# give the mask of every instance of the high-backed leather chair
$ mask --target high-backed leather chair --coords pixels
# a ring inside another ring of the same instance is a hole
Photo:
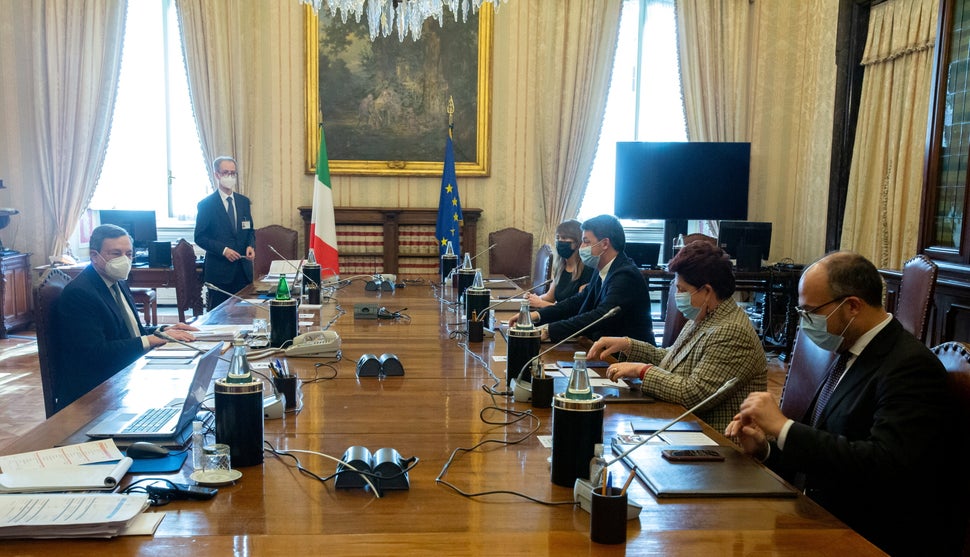
[[[914,335],[922,342],[926,342],[929,322],[938,271],[937,265],[924,255],[920,253],[904,264],[897,297],[894,315],[906,330]]]
[[[957,417],[959,421],[956,428],[960,435],[966,436],[970,424],[970,344],[959,342],[947,342],[931,348],[943,364],[947,372],[947,386],[950,394],[953,398],[958,411]],[[954,513],[960,522],[953,525],[955,531],[962,534],[962,555],[970,555],[970,523],[964,522],[970,513],[965,507],[970,504],[970,493],[967,493],[967,486],[965,481],[961,487],[965,492],[961,494],[962,514]],[[966,470],[965,466],[970,458],[966,444],[958,439],[953,439],[953,446],[960,449],[961,472]]]
[[[50,268],[43,276],[40,283],[34,290],[34,317],[37,340],[40,372],[43,391],[46,416],[49,417],[71,402],[59,400],[57,385],[61,374],[58,368],[56,354],[53,352],[57,349],[53,341],[53,319],[54,307],[63,290],[71,280],[70,276],[55,268]]]
[[[532,272],[532,283],[533,287],[552,278],[553,248],[548,244],[544,244],[537,250]],[[534,288],[533,293],[540,295],[546,293],[549,289],[549,285]]]
[[[255,230],[255,245],[254,278],[258,278],[268,274],[271,262],[282,258],[270,249],[271,245],[284,259],[291,260],[300,259],[298,248],[298,235],[297,231],[278,225],[271,225]]]
[[[489,275],[503,275],[510,278],[526,277],[520,281],[528,281],[531,277],[532,265],[531,256],[533,252],[533,234],[515,228],[509,227],[489,234],[489,245],[496,245],[489,252]]]
[[[676,282],[671,279],[669,290],[666,299],[666,305],[664,321],[664,328],[663,337],[661,343],[661,347],[670,347],[679,335],[687,321],[686,317],[679,311],[676,305]]]
[[[794,420],[802,420],[814,401],[815,395],[827,376],[829,370],[834,363],[837,357],[835,353],[822,349],[807,337],[799,327],[788,364],[788,372],[781,396],[780,407],[785,416]]]
[[[202,282],[197,271],[195,250],[191,244],[182,237],[172,251],[172,260],[175,279],[176,298],[179,322],[186,322],[186,310],[193,309],[193,320],[203,313]]]

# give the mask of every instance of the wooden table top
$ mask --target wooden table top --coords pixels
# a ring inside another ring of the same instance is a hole
[[[628,521],[626,545],[604,546],[589,541],[589,515],[574,505],[545,506],[506,494],[468,500],[434,481],[456,447],[469,447],[484,439],[525,440],[515,445],[493,445],[456,458],[445,478],[465,491],[514,490],[547,501],[571,501],[573,490],[550,483],[549,452],[530,431],[534,425],[529,418],[511,426],[489,425],[481,419],[482,409],[494,403],[503,408],[530,410],[530,405],[488,395],[481,386],[495,384],[485,365],[498,377],[504,378],[504,364],[491,358],[506,353],[501,336],[464,348],[464,341],[450,338],[460,317],[428,285],[411,285],[391,293],[366,292],[359,281],[336,293],[336,299],[323,306],[313,321],[328,323],[343,309],[333,328],[341,334],[343,355],[334,380],[303,384],[303,412],[265,422],[265,439],[280,449],[319,451],[339,458],[352,445],[396,448],[404,458],[418,456],[421,462],[410,472],[410,491],[387,491],[380,500],[364,489],[340,490],[298,472],[289,460],[266,454],[264,464],[241,468],[242,478],[209,501],[177,501],[156,510],[167,512],[154,537],[125,537],[108,540],[19,540],[2,542],[4,555],[50,555],[63,550],[72,555],[148,555],[459,554],[623,554],[702,555],[767,553],[811,555],[879,555],[880,551],[807,498],[718,498],[657,500],[636,480],[630,488],[630,497],[644,507],[638,520]],[[135,363],[4,450],[8,454],[51,447],[110,407],[156,404],[170,382]],[[632,417],[675,417],[684,410],[675,404],[607,404],[603,436],[628,431]],[[362,353],[396,353],[405,368],[405,377],[357,379],[353,370]],[[232,301],[204,317],[209,323],[247,323],[264,311]],[[409,315],[411,320],[354,320],[354,302],[376,303]],[[332,460],[300,453],[302,465],[322,477],[335,472]],[[315,359],[289,359],[289,364],[304,380],[314,376]],[[541,435],[551,435],[551,409],[532,409]],[[545,360],[568,359],[575,346],[566,345]],[[189,484],[187,467],[179,474],[161,476]],[[491,422],[504,422],[507,418],[495,410],[484,413]],[[618,463],[610,468],[623,482],[629,471]],[[705,426],[707,434],[726,444],[726,439]]]

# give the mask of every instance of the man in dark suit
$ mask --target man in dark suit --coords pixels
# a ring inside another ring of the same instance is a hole
[[[55,381],[55,396],[59,406],[64,406],[81,396],[135,360],[153,347],[167,342],[155,334],[164,331],[173,338],[184,341],[195,340],[190,331],[198,329],[184,324],[156,327],[146,327],[141,324],[126,280],[131,267],[132,255],[132,240],[124,229],[114,225],[101,225],[92,232],[89,242],[91,264],[66,286],[54,307],[53,324],[58,350],[52,356],[58,359],[58,369],[71,372],[70,381]]]
[[[253,282],[253,261],[255,257],[255,232],[248,198],[234,191],[237,184],[236,162],[231,157],[219,157],[213,161],[213,175],[217,185],[216,191],[199,202],[194,238],[196,243],[205,250],[204,280],[229,293],[235,293]],[[227,299],[228,295],[210,288],[207,292],[208,308],[212,309]]]
[[[530,316],[536,325],[548,324],[542,330],[542,340],[557,342],[570,336],[603,316],[613,307],[621,307],[620,313],[601,322],[582,333],[595,340],[602,336],[627,336],[655,345],[650,308],[650,298],[645,280],[634,262],[623,253],[625,245],[625,233],[618,219],[611,215],[600,215],[584,222],[582,226],[582,243],[579,252],[585,266],[598,270],[585,290],[553,305],[531,312]],[[514,326],[518,315],[509,320],[509,326]]]
[[[882,308],[882,283],[876,267],[860,255],[846,251],[829,254],[805,270],[798,288],[802,331],[820,347],[840,354],[817,393],[814,405],[799,421],[787,419],[767,392],[750,393],[724,434],[736,438],[743,448],[804,489],[807,495],[882,549],[893,555],[940,555],[954,552],[953,541],[963,536],[952,495],[958,492],[958,475],[952,472],[961,442],[949,434],[955,416],[945,386],[945,371],[939,360]]]

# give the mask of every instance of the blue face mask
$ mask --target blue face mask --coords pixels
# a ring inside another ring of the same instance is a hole
[[[688,320],[694,320],[700,312],[700,308],[694,307],[691,303],[692,292],[677,292],[675,295],[675,302],[678,309]]]
[[[598,268],[599,255],[592,255],[592,247],[596,243],[585,246],[579,247],[579,256],[584,265],[591,268]]]
[[[827,324],[828,318],[844,304],[844,299],[835,310],[823,319],[817,315],[811,320],[806,316],[800,317],[800,327],[807,337],[818,346],[824,350],[831,352],[836,352],[843,343],[845,338],[841,335],[836,335],[827,331]],[[843,330],[843,334],[851,324],[852,320],[850,321]]]

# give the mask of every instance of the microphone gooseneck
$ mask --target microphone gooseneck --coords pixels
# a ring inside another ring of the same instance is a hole
[[[621,312],[621,306],[615,306],[602,316],[553,345],[547,349],[541,352],[529,360],[521,369],[516,379],[517,383],[521,383],[523,373],[534,360],[538,359],[563,344],[574,339],[581,333],[592,327],[605,319],[610,318]]]
[[[513,299],[522,294],[529,292],[546,285],[550,284],[554,280],[550,278],[542,283],[533,286],[527,289],[523,289],[516,293],[484,308],[479,314],[477,320],[483,320],[483,315],[487,314],[487,312],[504,303],[510,299]]]
[[[300,275],[301,269],[303,265],[305,260],[301,259],[299,266],[294,266],[291,261],[285,257],[277,250],[271,245],[267,244],[267,247],[282,260],[286,262],[288,266],[295,269],[295,278]],[[303,275],[303,279],[309,282],[313,288],[318,288],[320,287],[316,282],[309,278],[305,275]]]
[[[488,252],[498,244],[494,243],[489,246],[483,250],[477,253],[469,259],[472,261],[474,260],[481,255],[487,252]]]
[[[189,348],[197,351],[201,353],[206,353],[207,350],[192,345],[186,342],[176,339],[168,334],[162,331],[157,331],[153,334],[167,341],[176,343]]]
[[[254,303],[233,293],[227,291],[216,286],[209,282],[205,282],[204,285],[207,288],[224,294],[240,301],[258,308],[268,312],[269,309],[259,304]]]

